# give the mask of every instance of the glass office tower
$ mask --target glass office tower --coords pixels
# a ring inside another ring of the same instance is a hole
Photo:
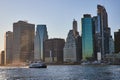
[[[90,14],[85,14],[83,19],[82,17],[82,59],[85,60],[88,58],[94,57],[93,56],[93,40],[92,27],[92,19]]]
[[[43,44],[46,39],[48,39],[48,37],[46,25],[37,25],[36,32],[36,34],[34,42],[34,59],[37,60],[43,60]]]
[[[100,46],[100,52],[102,55],[102,59],[104,59],[105,55],[108,54],[109,54],[109,43],[110,39],[109,41],[111,34],[111,30],[108,26],[108,17],[106,9],[105,10],[104,6],[100,5],[97,5],[97,12],[98,20],[98,24],[99,32],[98,32],[100,35],[99,40],[101,41]]]

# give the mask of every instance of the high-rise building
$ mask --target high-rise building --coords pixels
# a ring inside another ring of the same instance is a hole
[[[13,24],[13,45],[14,43],[13,50],[13,63],[15,64],[19,64],[21,62],[32,61],[34,58],[34,39],[35,25],[33,24],[31,24],[25,21],[19,21]]]
[[[115,41],[114,40],[115,48],[115,53],[119,53],[120,51],[120,29],[116,32],[114,32],[114,39]]]
[[[3,51],[1,51],[0,57],[1,61],[1,65],[5,65],[6,64],[5,61],[6,61],[5,58],[5,52]]]
[[[109,39],[111,35],[110,36],[111,31],[110,33],[110,28],[108,26],[108,16],[105,8],[103,7],[105,6],[97,5],[97,10],[98,24],[98,28],[97,32],[99,35],[99,40],[97,41],[100,41],[100,52],[102,55],[102,59],[104,59],[105,55],[108,54],[109,54]]]
[[[98,26],[97,28],[98,24],[98,20],[97,22],[98,18],[99,17],[95,16],[92,18],[92,22],[93,26],[92,25],[93,29],[93,48],[94,52],[93,56],[96,61],[97,59],[97,52],[101,51],[99,50],[100,46],[100,43],[99,45],[100,41],[97,40],[99,40],[98,37],[99,35],[98,30]]]
[[[44,55],[43,50],[43,45],[45,44],[43,44],[46,39],[47,41],[48,37],[47,29],[46,25],[37,25],[36,34],[34,42],[34,48],[35,46],[34,55],[34,59],[37,60],[43,60],[43,53]]]
[[[85,60],[88,58],[92,58],[93,56],[93,30],[92,19],[90,14],[85,14],[83,18],[82,19],[82,59]]]
[[[45,40],[44,45],[44,61],[48,63],[53,63],[51,62],[56,63],[62,63],[63,61],[63,50],[65,42],[64,39],[56,38],[51,39]]]
[[[81,37],[79,36],[79,32],[77,30],[77,21],[74,20],[73,23],[73,29],[69,31],[65,44],[64,49],[64,56],[63,54],[64,58],[64,62],[80,62],[80,61],[82,57],[82,52],[80,51],[82,51],[81,47],[82,49],[81,44]]]
[[[64,62],[77,62],[77,55],[76,52],[77,54],[76,50],[77,46],[76,47],[76,42],[73,32],[73,30],[70,30],[68,34],[64,48]]]
[[[13,32],[9,31],[5,33],[5,38],[4,42],[5,40],[4,44],[5,56],[6,58],[5,63],[7,64],[11,64],[12,63],[13,49]]]
[[[76,38],[79,34],[77,30],[77,22],[74,18],[73,23],[73,33]]]

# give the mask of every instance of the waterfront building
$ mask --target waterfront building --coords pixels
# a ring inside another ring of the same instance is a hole
[[[93,31],[92,19],[90,14],[84,14],[84,17],[82,19],[82,60],[87,60],[87,58],[92,58],[93,56],[93,33],[92,29]]]
[[[20,62],[24,63],[22,62],[32,61],[34,58],[34,39],[35,25],[27,22],[25,21],[19,21],[13,24],[13,64],[20,64]]]
[[[73,32],[73,30],[70,30],[68,34],[64,48],[64,62],[77,62],[76,48],[77,47],[76,44],[75,40],[76,42]]]
[[[80,62],[82,59],[82,38],[79,34],[76,38],[76,50],[77,54],[76,52],[77,56],[77,62]]]
[[[44,49],[43,46],[45,44],[43,44],[46,39],[47,41],[48,37],[47,29],[46,25],[37,25],[35,38],[34,41],[34,48],[35,46],[34,55],[34,60],[43,60],[43,54],[44,56],[43,49]]]
[[[98,27],[98,18],[99,17],[95,16],[92,18],[92,22],[93,26],[92,25],[93,29],[93,52],[94,52],[93,56],[96,61],[97,59],[97,54],[100,54],[97,52],[100,52],[100,44],[99,35],[98,30],[99,32]]]
[[[44,55],[43,53],[44,57],[44,61],[48,63],[62,63],[63,61],[63,50],[65,42],[64,39],[58,38],[52,38],[54,39],[49,39],[44,41]]]
[[[13,49],[13,32],[9,31],[5,33],[5,38],[4,42],[5,40],[4,44],[5,56],[5,60],[6,58],[5,63],[6,64],[11,64],[12,63]]]
[[[80,51],[82,51],[81,47],[82,49],[81,44],[81,37],[79,36],[79,32],[77,30],[77,21],[74,20],[73,23],[73,29],[69,31],[65,44],[64,49],[64,53],[63,58],[64,56],[64,62],[80,62],[81,58],[82,58],[82,52]]]
[[[0,64],[3,65],[7,64],[4,62],[6,61],[5,58],[5,52],[3,51],[2,50],[0,55],[1,63]]]
[[[103,60],[106,54],[109,54],[109,41],[110,35],[111,31],[110,33],[110,28],[108,26],[108,16],[105,8],[103,7],[105,6],[97,5],[97,10],[98,24],[98,29],[97,33],[99,34],[98,38],[99,40],[97,41],[100,41],[100,53],[102,54],[102,58]]]
[[[120,51],[120,29],[116,32],[114,32],[114,39],[115,41],[114,40],[115,48],[115,53],[119,53]]]

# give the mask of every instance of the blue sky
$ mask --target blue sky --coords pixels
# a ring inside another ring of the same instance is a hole
[[[111,32],[113,36],[113,32],[118,31],[116,30],[120,29],[120,17],[119,19],[120,11],[120,0],[1,0],[0,5],[0,43],[1,41],[0,47],[0,51],[4,49],[4,33],[7,31],[12,31],[13,25],[13,23],[18,21],[21,20],[26,20],[30,23],[32,23],[36,25],[39,24],[46,24],[47,26],[47,27],[49,38],[53,38],[57,37],[58,38],[62,38],[66,39],[67,35],[69,30],[72,29],[72,23],[73,19],[76,19],[78,23],[78,30],[81,34],[81,19],[84,13],[85,14],[91,14],[92,16],[96,16],[97,14],[97,4],[100,4],[104,6],[105,7],[108,14],[108,24],[110,28],[111,26]]]

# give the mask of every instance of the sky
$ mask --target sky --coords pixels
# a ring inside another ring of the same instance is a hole
[[[68,33],[71,28],[72,30],[72,22],[74,18],[77,21],[78,25],[78,30],[80,34],[81,32],[81,19],[83,16],[83,14],[91,14],[91,16],[96,16],[97,14],[97,4],[103,5],[105,8],[108,14],[108,25],[111,29],[111,33],[114,38],[114,32],[119,30],[120,28],[120,16],[119,18],[120,12],[120,0],[1,0],[0,3],[0,51],[3,50],[4,50],[4,35],[6,31],[13,31],[13,24],[14,22],[18,22],[19,20],[28,21],[28,23],[31,23],[36,25],[41,24],[46,24],[49,37],[50,38],[62,38],[66,39]]]

